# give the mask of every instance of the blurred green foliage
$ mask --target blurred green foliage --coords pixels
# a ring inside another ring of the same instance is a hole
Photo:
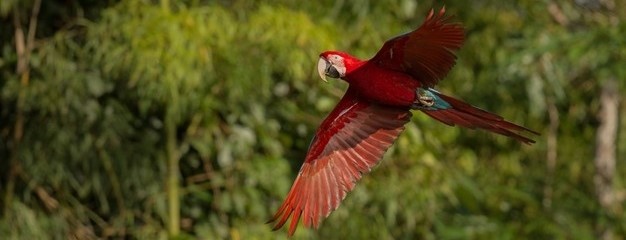
[[[0,137],[0,168],[7,169],[0,179],[2,198],[0,236],[15,239],[122,237],[146,239],[167,239],[168,203],[167,189],[180,187],[180,239],[286,239],[286,233],[272,232],[265,222],[283,200],[297,172],[316,127],[339,99],[346,85],[338,81],[323,85],[314,72],[318,53],[328,49],[344,50],[363,58],[372,57],[385,40],[417,27],[431,7],[439,7],[439,3],[404,0],[366,1],[165,1],[94,1],[90,0],[42,1],[35,43],[30,59],[30,82],[22,85],[17,68],[15,21],[27,29],[33,1],[0,1]],[[458,64],[438,88],[542,133],[534,146],[524,146],[512,140],[482,132],[448,127],[418,113],[379,166],[366,176],[319,230],[299,229],[295,238],[335,239],[594,239],[602,229],[611,229],[617,239],[626,237],[626,215],[620,211],[607,211],[600,206],[594,193],[594,146],[600,90],[606,80],[616,78],[621,93],[625,92],[626,27],[623,1],[446,1],[447,10],[466,26],[467,41],[459,54]],[[624,193],[626,141],[618,141],[615,189]],[[23,138],[13,138],[19,114],[24,115]],[[626,120],[621,117],[618,139],[626,140]],[[553,167],[546,163],[551,151],[557,156]],[[173,176],[179,183],[171,187],[165,181]],[[170,175],[168,163],[174,163],[179,169]],[[556,138],[557,146],[546,144],[550,136]],[[558,118],[556,126],[550,113],[554,108]],[[621,100],[620,114],[625,112],[626,104]]]

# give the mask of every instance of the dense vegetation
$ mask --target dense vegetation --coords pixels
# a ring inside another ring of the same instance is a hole
[[[431,7],[441,7],[440,1],[391,0],[379,1],[283,1],[129,0],[125,1],[67,0],[1,0],[0,5],[0,149],[0,235],[13,239],[89,239],[97,237],[207,239],[265,239],[286,238],[285,232],[272,232],[266,222],[285,196],[297,172],[315,129],[341,96],[346,85],[338,80],[324,85],[314,73],[318,52],[329,49],[345,50],[365,59],[373,55],[385,40],[416,27]],[[558,239],[626,239],[626,126],[624,94],[626,87],[626,2],[619,0],[544,1],[446,0],[447,10],[466,26],[467,42],[460,51],[457,65],[438,88],[542,133],[532,147],[484,132],[448,127],[418,113],[379,166],[366,177],[317,231],[302,228],[295,234],[298,239]]]

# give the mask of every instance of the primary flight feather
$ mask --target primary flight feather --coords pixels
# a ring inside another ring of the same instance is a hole
[[[473,129],[479,128],[510,137],[527,144],[535,142],[519,133],[525,131],[536,134],[534,131],[507,121],[500,116],[475,107],[458,99],[443,94],[431,88],[445,77],[456,61],[455,53],[464,43],[464,31],[462,25],[450,22],[443,7],[439,12],[430,11],[423,24],[415,30],[387,41],[374,57],[369,60],[361,60],[346,53],[337,51],[327,51],[320,54],[317,68],[321,78],[326,82],[326,77],[339,78],[349,83],[348,90],[336,106],[321,124],[312,141],[303,164],[285,200],[269,222],[275,222],[274,230],[281,228],[291,217],[288,234],[293,235],[301,218],[305,227],[318,227],[320,222],[336,209],[363,174],[369,172],[381,159],[386,150],[390,147],[409,121],[411,117],[411,110],[418,110],[441,122],[452,126],[456,125]]]

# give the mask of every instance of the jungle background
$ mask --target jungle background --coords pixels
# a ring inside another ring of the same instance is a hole
[[[626,2],[621,0],[420,1],[408,0],[356,1],[134,0],[0,0],[0,235],[4,239],[82,239],[107,238],[157,239],[286,239],[286,230],[275,232],[265,223],[282,202],[295,177],[315,129],[341,96],[347,84],[339,81],[321,82],[314,69],[319,53],[329,49],[343,50],[365,59],[373,56],[385,40],[418,27],[430,9],[444,6],[466,29],[467,41],[458,54],[458,63],[437,88],[541,133],[531,147],[487,132],[448,127],[418,112],[380,164],[365,177],[317,231],[299,228],[294,239],[626,239],[626,126],[624,94],[626,89]]]

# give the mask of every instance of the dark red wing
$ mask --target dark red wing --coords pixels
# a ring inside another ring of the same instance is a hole
[[[295,231],[300,217],[306,227],[318,227],[320,221],[325,218],[338,207],[340,203],[353,188],[358,180],[374,166],[378,163],[386,151],[404,129],[404,125],[410,120],[411,114],[408,109],[402,109],[383,107],[360,101],[353,90],[349,88],[347,92],[337,106],[323,122],[311,144],[304,163],[285,201],[270,221],[277,221],[274,230],[281,228],[291,215],[289,230],[290,237]]]
[[[396,37],[386,42],[375,56],[370,61],[380,66],[391,70],[405,72],[428,87],[432,87],[446,75],[455,63],[456,59],[455,51],[459,49],[464,41],[464,31],[462,25],[449,22],[449,17],[445,16],[445,8],[442,8],[436,15],[432,9],[424,22],[418,29]]]

